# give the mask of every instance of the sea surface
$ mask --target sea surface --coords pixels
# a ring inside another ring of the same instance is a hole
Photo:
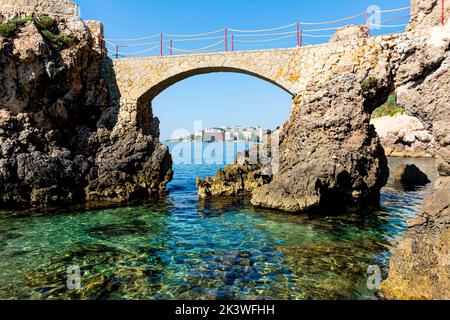
[[[368,288],[368,267],[380,268],[383,277],[387,276],[390,249],[398,243],[405,231],[407,220],[415,215],[427,192],[426,188],[408,191],[391,181],[382,191],[380,206],[358,213],[337,215],[333,212],[324,212],[320,215],[293,215],[253,208],[246,197],[203,201],[199,201],[196,192],[196,178],[210,176],[226,164],[216,159],[233,159],[236,151],[249,146],[225,145],[178,145],[170,144],[175,160],[175,175],[167,196],[144,204],[118,208],[48,213],[0,212],[0,299],[377,299],[378,293]],[[433,175],[434,160],[418,160],[419,167]],[[199,161],[206,151],[213,161]],[[412,160],[392,159],[393,166]]]

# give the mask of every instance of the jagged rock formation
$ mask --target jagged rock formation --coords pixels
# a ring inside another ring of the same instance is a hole
[[[251,195],[253,191],[270,182],[273,176],[263,174],[259,165],[243,164],[232,164],[218,171],[214,177],[205,179],[205,180],[198,179],[197,182],[198,193],[201,198],[207,198],[215,196],[230,196]]]
[[[296,98],[292,116],[281,132],[280,143],[280,169],[270,184],[262,187],[253,194],[252,203],[256,206],[278,209],[290,212],[298,212],[323,207],[340,205],[345,208],[357,208],[378,198],[380,189],[387,183],[388,175],[387,160],[374,129],[370,124],[370,114],[378,100],[383,100],[383,88],[390,85],[384,81],[387,77],[382,77],[375,88],[362,85],[365,81],[364,75],[345,73],[320,88],[312,86],[311,90]]]
[[[13,206],[36,206],[43,207],[67,205],[88,200],[105,201],[125,201],[137,198],[141,199],[164,190],[166,184],[171,178],[171,160],[167,149],[159,143],[157,132],[143,132],[136,128],[130,128],[119,133],[113,131],[117,118],[118,107],[110,98],[110,89],[102,77],[103,51],[98,45],[102,43],[94,34],[102,29],[100,25],[92,22],[85,23],[76,17],[68,18],[57,16],[52,31],[61,36],[67,36],[77,40],[66,49],[43,35],[34,22],[26,22],[17,34],[8,38],[0,38],[0,207]]]
[[[441,16],[441,0],[411,0],[411,20],[407,29],[408,31],[412,30],[427,29],[431,26],[436,26],[440,22]],[[449,21],[448,19],[450,12],[450,6],[446,0],[445,3],[445,8],[444,12],[446,17],[444,21],[445,23]]]
[[[371,120],[371,124],[375,126],[376,131],[380,139],[386,154],[389,157],[410,157],[414,158],[423,157],[429,158],[434,157],[435,153],[434,146],[435,141],[431,131],[427,129],[425,125],[417,118],[406,115],[397,115],[392,117],[390,116],[382,117]]]
[[[405,237],[394,251],[391,259],[389,277],[382,285],[382,291],[384,296],[389,299],[450,299],[450,227],[450,178],[446,177],[436,181],[433,194],[426,201],[417,217],[409,223],[409,230]]]
[[[203,179],[197,178],[197,184],[198,194],[200,198],[205,198],[221,196],[249,196],[261,187],[271,182],[273,178],[273,173],[274,169],[271,163],[273,158],[278,156],[272,153],[272,142],[278,139],[279,131],[266,136],[261,144],[255,145],[248,151],[238,154],[235,163],[227,166],[222,170],[219,170],[214,177]]]

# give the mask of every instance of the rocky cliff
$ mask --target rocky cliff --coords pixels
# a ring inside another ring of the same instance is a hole
[[[3,22],[5,32],[0,39],[0,206],[46,207],[79,203],[88,200],[105,201],[124,201],[144,198],[164,190],[165,185],[171,178],[171,159],[166,148],[160,144],[156,133],[144,133],[132,128],[119,134],[112,132],[117,118],[117,108],[110,98],[111,87],[104,81],[102,74],[108,71],[98,37],[88,27],[100,30],[101,26],[95,23],[86,23],[77,18],[67,19],[61,16],[52,18],[37,17]]]

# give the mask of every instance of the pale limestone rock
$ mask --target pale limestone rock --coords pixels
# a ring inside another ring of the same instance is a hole
[[[426,126],[417,118],[400,114],[392,117],[388,116],[379,118],[372,119],[370,124],[374,125],[377,132],[380,138],[387,155],[393,157],[433,157],[435,154],[435,142],[430,130],[427,130]]]

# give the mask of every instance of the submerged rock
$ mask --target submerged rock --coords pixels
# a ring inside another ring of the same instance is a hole
[[[395,182],[400,183],[408,187],[419,186],[425,186],[431,182],[426,174],[421,171],[416,165],[412,164],[402,165],[395,170],[394,177]]]
[[[152,228],[148,226],[143,222],[138,220],[134,220],[130,221],[117,224],[111,224],[94,227],[86,231],[92,237],[99,238],[104,240],[113,239],[129,235],[142,235],[149,234],[152,230]]]

